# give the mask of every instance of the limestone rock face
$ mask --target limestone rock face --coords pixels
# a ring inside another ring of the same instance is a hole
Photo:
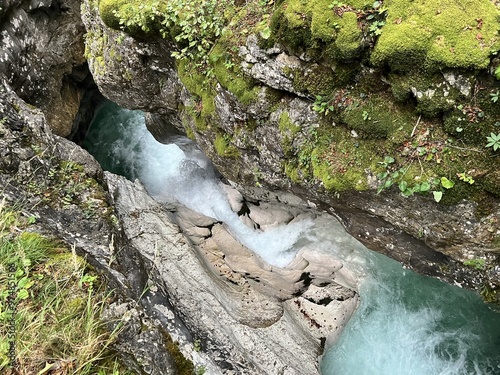
[[[180,121],[173,115],[177,110],[182,87],[178,79],[173,58],[169,57],[173,47],[167,42],[160,39],[147,43],[138,41],[121,32],[106,27],[99,16],[97,2],[85,1],[82,5],[82,18],[87,30],[85,54],[94,78],[104,96],[122,106],[131,109],[139,108],[149,112],[167,116],[177,127],[182,128]],[[159,132],[153,132],[154,136]]]
[[[406,35],[400,6],[391,3],[384,15],[393,23],[387,24],[378,44],[376,35],[369,32],[371,19],[364,10],[339,6],[327,11],[315,1],[300,4],[283,2],[270,15],[271,36],[265,40],[259,31],[251,32],[253,25],[246,25],[248,37],[240,38],[229,55],[216,46],[208,57],[215,77],[210,81],[197,69],[188,69],[184,61],[178,73],[170,56],[174,41],[160,40],[148,33],[148,41],[137,40],[105,26],[92,2],[85,0],[84,21],[91,33],[87,41],[91,69],[101,89],[108,97],[129,108],[140,108],[162,117],[154,126],[155,137],[161,141],[169,136],[168,124],[183,130],[196,141],[224,176],[245,191],[255,185],[291,191],[340,218],[349,231],[371,248],[384,253],[419,272],[435,276],[479,290],[486,284],[497,289],[498,239],[500,235],[497,159],[490,149],[485,149],[486,136],[497,131],[498,106],[492,104],[496,89],[493,74],[499,62],[475,47],[483,40],[467,37],[472,49],[481,55],[481,72],[470,68],[480,62],[457,48],[438,48],[444,55],[421,55],[419,49],[428,38],[418,39],[416,34]],[[485,259],[487,267],[477,278],[477,270],[463,266],[462,262],[475,258]],[[494,6],[491,2],[479,0],[485,15],[475,29],[494,21],[490,11]],[[441,176],[453,180],[456,188],[446,189],[440,182]],[[451,5],[446,17],[456,18],[453,14],[467,17]],[[408,44],[402,51],[395,48],[391,38]],[[417,8],[415,16],[435,30],[434,19],[421,20]],[[439,205],[433,199],[432,190],[444,195]],[[448,57],[448,50],[460,56],[460,61]],[[429,71],[418,70],[424,62],[428,63]],[[391,156],[394,162],[383,164],[386,156]],[[246,216],[247,224],[252,225],[252,216]],[[488,31],[488,41],[497,38]],[[201,91],[202,82],[211,84]],[[231,42],[222,37],[222,46]],[[257,207],[252,215],[259,215]]]
[[[41,109],[55,134],[66,137],[70,133],[84,93],[85,82],[88,72],[85,62],[83,36],[85,29],[80,17],[80,2],[75,0],[49,1],[23,1],[2,3],[0,31],[2,35],[2,44],[0,48],[0,71],[19,96],[30,104]]]

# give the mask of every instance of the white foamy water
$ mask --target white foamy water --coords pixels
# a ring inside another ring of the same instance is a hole
[[[283,266],[291,261],[301,242],[314,243],[315,249],[339,258],[360,282],[361,305],[336,344],[325,353],[321,366],[323,375],[500,375],[500,315],[492,312],[475,294],[405,270],[397,262],[370,251],[348,234],[336,220],[322,217],[313,223],[309,221],[293,222],[288,225],[259,233],[244,225],[230,208],[224,193],[221,189],[210,161],[188,140],[179,138],[177,144],[164,145],[159,143],[146,131],[142,112],[125,110],[108,103],[97,115],[85,145],[101,163],[105,169],[141,180],[151,194],[161,201],[177,201],[192,209],[225,223],[233,235],[243,244],[260,255],[271,264]]]

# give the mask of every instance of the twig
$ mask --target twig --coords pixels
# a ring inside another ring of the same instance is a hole
[[[472,151],[482,153],[485,151],[483,150],[474,149],[468,148],[464,148],[456,146],[449,145],[445,146],[447,147],[463,150],[468,151]]]
[[[412,137],[414,136],[415,132],[416,129],[419,124],[421,119],[421,115],[420,115],[412,131],[411,136]]]

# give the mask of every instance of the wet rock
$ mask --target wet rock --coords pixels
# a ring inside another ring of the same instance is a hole
[[[83,36],[85,29],[80,17],[80,2],[72,0],[52,1],[14,2],[2,4],[3,15],[0,30],[2,37],[2,45],[0,49],[0,71],[6,78],[17,94],[28,103],[42,109],[54,133],[65,137],[70,135],[75,117],[78,111],[84,91],[83,82],[88,72],[85,65]]]
[[[110,174],[105,175],[118,215],[124,226],[125,235],[132,247],[136,249],[147,262],[154,264],[158,274],[156,280],[167,293],[171,304],[182,316],[184,324],[194,336],[201,337],[204,349],[221,367],[230,364],[231,371],[251,374],[306,373],[311,374],[318,373],[316,354],[320,349],[319,334],[314,334],[308,322],[298,329],[296,320],[304,319],[303,313],[284,306],[279,300],[294,298],[293,293],[299,294],[309,286],[302,276],[302,270],[276,269],[266,264],[254,254],[240,246],[219,223],[212,227],[212,234],[198,249],[189,247],[189,242],[171,222],[170,216],[176,214],[175,210],[166,212],[159,203],[150,198],[140,185]],[[352,314],[356,303],[347,303],[335,307],[342,310],[345,316]],[[229,276],[221,278],[225,274]]]

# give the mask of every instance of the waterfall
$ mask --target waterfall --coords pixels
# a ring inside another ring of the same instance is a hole
[[[91,152],[105,169],[134,179],[139,178],[153,197],[163,201],[177,201],[196,211],[224,222],[235,237],[243,244],[260,255],[270,264],[283,267],[291,261],[303,242],[314,243],[315,248],[342,260],[362,282],[360,286],[361,304],[336,344],[325,353],[321,367],[323,375],[430,375],[500,374],[500,314],[492,312],[476,294],[415,273],[402,267],[399,263],[369,250],[348,234],[335,219],[322,217],[317,220],[298,221],[263,232],[258,232],[244,225],[232,210],[216,178],[216,174],[209,160],[187,138],[178,138],[174,144],[165,145],[157,142],[146,129],[142,112],[122,109],[112,103],[106,103],[97,113],[83,146]]]

